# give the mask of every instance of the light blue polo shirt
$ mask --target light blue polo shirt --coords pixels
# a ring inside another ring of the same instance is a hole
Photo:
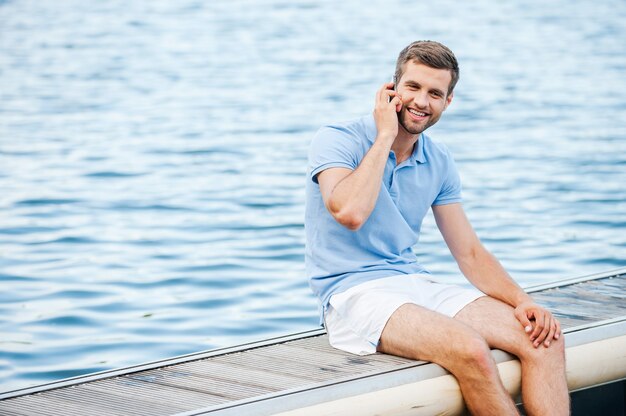
[[[376,206],[363,226],[358,231],[352,231],[338,223],[326,209],[317,182],[317,173],[334,166],[355,170],[374,142],[377,132],[374,117],[370,115],[353,121],[325,126],[320,129],[312,141],[309,154],[305,220],[306,242],[305,261],[310,287],[319,299],[322,317],[331,296],[363,282],[401,274],[428,273],[417,259],[411,248],[418,243],[422,221],[431,206],[461,202],[461,182],[451,154],[443,144],[433,142],[428,136],[421,134],[412,154],[408,159],[397,166],[394,152],[390,152]]]

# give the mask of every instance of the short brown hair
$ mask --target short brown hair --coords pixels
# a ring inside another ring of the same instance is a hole
[[[447,95],[451,94],[459,78],[459,67],[456,58],[451,50],[442,44],[434,41],[423,40],[411,43],[401,51],[397,59],[394,80],[395,83],[399,82],[403,74],[405,64],[410,61],[415,61],[436,69],[448,69],[451,73],[451,80],[449,85]]]

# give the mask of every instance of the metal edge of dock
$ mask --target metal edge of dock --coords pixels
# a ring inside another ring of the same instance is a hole
[[[331,397],[337,398],[357,395],[364,392],[401,384],[416,380],[445,375],[447,372],[435,364],[420,362],[415,362],[385,372],[338,379],[311,385],[306,388],[298,388],[228,403],[218,406],[181,413],[177,416],[186,416],[212,414],[221,416],[254,414],[273,414],[280,408],[286,411],[290,408],[306,406],[323,397],[327,401]],[[325,329],[312,330],[224,348],[215,349],[163,359],[124,368],[107,370],[101,372],[78,376],[31,387],[0,393],[0,400],[51,390],[108,378],[125,375],[171,365],[208,358],[219,355],[253,349],[325,334]],[[607,333],[626,334],[626,316],[590,324],[573,327],[563,331],[568,334],[566,341],[568,347],[591,342],[602,334],[605,338]],[[544,284],[527,287],[526,291],[530,293],[598,279],[616,277],[626,273],[626,267],[605,272],[579,277],[564,279]],[[513,356],[498,350],[493,350],[494,356],[499,363],[515,360]],[[258,413],[266,408],[265,413]]]
[[[227,403],[217,406],[180,413],[174,416],[200,416],[204,415],[225,416],[265,416],[315,405],[319,403],[344,399],[363,395],[385,389],[391,389],[399,386],[418,382],[449,374],[444,368],[432,363],[417,362],[412,365],[383,372],[344,379],[337,379],[332,381],[309,386],[305,389],[299,388]],[[566,340],[566,349],[592,343],[608,338],[612,338],[626,335],[626,316],[618,319],[609,319],[604,321],[596,322],[595,326],[573,327],[564,331],[568,336]],[[517,357],[500,350],[491,350],[497,364],[517,361]]]
[[[243,351],[286,342],[292,340],[324,335],[327,332],[323,329],[316,329],[305,331],[227,347],[208,350],[157,360],[121,368],[117,368],[71,377],[33,386],[2,392],[0,392],[0,400],[75,385],[103,379],[111,377],[115,377],[177,364],[190,361],[208,358],[219,355]]]
[[[588,281],[619,276],[626,273],[626,267],[619,268],[610,270],[603,272],[580,276],[561,279],[545,283],[524,287],[524,290],[528,293],[564,286],[573,284],[586,282]]]

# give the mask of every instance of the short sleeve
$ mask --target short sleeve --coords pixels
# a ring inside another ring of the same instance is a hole
[[[311,143],[309,154],[309,173],[312,180],[317,184],[317,175],[324,170],[335,167],[341,167],[355,170],[358,165],[358,142],[351,131],[339,127],[327,126],[321,128],[317,133]]]
[[[462,189],[460,177],[453,158],[450,152],[446,148],[446,157],[444,165],[443,182],[440,191],[432,205],[443,205],[461,202],[462,201],[461,192]]]

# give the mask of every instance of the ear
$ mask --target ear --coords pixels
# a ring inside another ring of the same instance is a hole
[[[446,98],[444,108],[443,110],[445,111],[452,101],[454,94],[452,91]]]

